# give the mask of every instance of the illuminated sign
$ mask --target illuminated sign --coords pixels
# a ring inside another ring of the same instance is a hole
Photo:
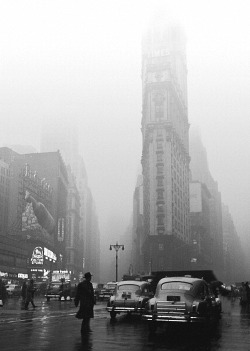
[[[62,241],[64,240],[64,236],[65,226],[64,218],[59,218],[58,221],[58,241]]]
[[[1,272],[0,270],[0,277],[7,277],[8,275],[8,273],[6,272]]]
[[[44,248],[44,256],[49,259],[55,261],[57,260],[56,254],[50,250],[45,247]]]
[[[28,278],[28,274],[20,273],[18,273],[18,278],[27,279]]]
[[[42,265],[43,263],[43,249],[40,247],[36,247],[33,251],[31,259],[31,263],[35,265]]]

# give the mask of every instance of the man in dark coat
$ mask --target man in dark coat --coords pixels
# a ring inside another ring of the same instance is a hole
[[[90,332],[91,332],[90,325],[90,318],[94,318],[94,310],[93,312],[94,304],[94,292],[93,287],[91,282],[91,278],[92,276],[90,272],[86,272],[84,276],[85,277],[84,281],[78,284],[75,299],[75,306],[77,307],[80,301],[80,306],[79,310],[76,315],[76,318],[81,319],[82,319],[81,332],[81,333]]]
[[[36,307],[33,300],[35,290],[36,290],[34,286],[34,281],[32,278],[27,286],[26,292],[25,305],[25,310],[28,310],[29,303],[31,302],[31,303],[34,309]]]
[[[7,293],[5,285],[1,278],[0,279],[0,299],[2,302],[0,306],[1,308],[5,302],[5,301],[7,298]]]

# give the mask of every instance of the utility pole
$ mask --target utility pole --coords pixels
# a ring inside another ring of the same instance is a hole
[[[114,248],[116,252],[116,283],[118,280],[118,252],[120,248],[123,250],[124,250],[124,245],[119,245],[117,241],[115,245],[110,245],[110,249],[111,251],[113,247]]]

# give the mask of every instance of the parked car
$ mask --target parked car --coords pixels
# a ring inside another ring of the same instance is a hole
[[[152,332],[156,331],[158,324],[163,322],[168,323],[186,322],[187,323],[205,323],[211,320],[216,320],[220,318],[221,310],[221,302],[219,298],[214,295],[208,283],[203,279],[184,276],[185,277],[167,277],[160,280],[157,285],[156,289],[155,296],[147,302],[142,318],[149,322],[149,328]]]
[[[93,287],[94,291],[94,297],[95,301],[94,301],[96,305],[96,301],[99,300],[99,296],[104,284],[101,284],[96,282],[92,282]]]
[[[21,295],[21,286],[20,286],[17,284],[10,284],[5,286],[7,293],[8,297],[20,297]]]
[[[102,300],[108,300],[113,294],[115,290],[116,284],[118,283],[114,282],[109,282],[105,284],[104,285],[99,294],[99,299]]]
[[[114,294],[110,298],[107,305],[107,310],[110,314],[112,320],[116,317],[116,314],[125,313],[132,314],[130,313],[142,314],[145,308],[145,306],[149,298],[153,296],[150,283],[143,281],[132,280],[130,281],[122,281],[118,283],[115,288]]]
[[[62,283],[61,281],[52,281],[52,282],[48,284],[45,295],[45,296],[48,302],[52,298],[56,298],[60,301],[71,300],[72,298],[71,284],[70,282],[66,282]]]

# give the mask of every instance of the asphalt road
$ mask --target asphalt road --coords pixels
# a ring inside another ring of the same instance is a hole
[[[151,350],[190,351],[212,351],[216,350],[223,351],[250,351],[250,309],[242,309],[238,300],[222,298],[223,312],[222,317],[217,326],[208,332],[201,331],[196,328],[188,328],[182,325],[171,328],[160,327],[154,336],[149,334],[146,322],[142,322],[138,316],[129,317],[125,315],[119,315],[115,323],[111,323],[109,315],[105,309],[105,303],[98,303],[95,307],[95,318],[91,320],[92,332],[82,338],[80,332],[81,322],[75,318],[76,309],[73,302],[65,302],[53,301],[47,302],[43,299],[36,299],[37,309],[30,308],[26,311],[21,309],[20,301],[12,299],[0,310],[0,351],[43,350],[53,351],[60,350],[64,351],[83,350],[120,350],[147,351]]]

